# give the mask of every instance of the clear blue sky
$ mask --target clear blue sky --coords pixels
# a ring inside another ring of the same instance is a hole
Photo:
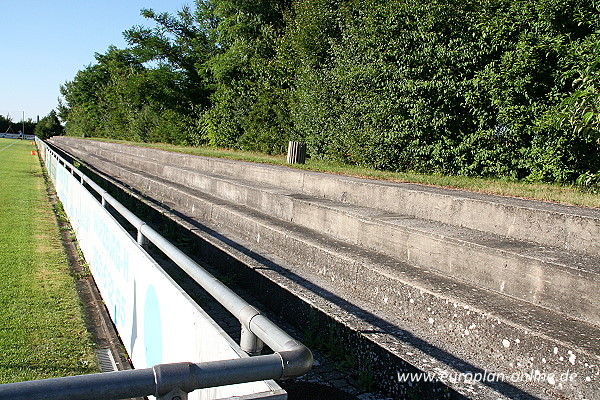
[[[152,22],[140,16],[140,9],[145,8],[174,13],[184,5],[193,5],[193,0],[0,0],[0,15],[2,19],[0,28],[0,115],[10,115],[15,122],[20,121],[24,110],[26,119],[41,118],[57,107],[60,85],[73,78],[77,72],[95,61],[94,53],[104,53],[111,44],[123,49],[127,45],[121,33],[135,25],[153,26]]]

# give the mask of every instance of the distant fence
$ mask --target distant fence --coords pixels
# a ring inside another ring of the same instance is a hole
[[[37,139],[39,150],[65,209],[110,315],[135,366],[137,375],[129,371],[114,372],[112,380],[102,374],[0,385],[0,398],[22,399],[35,398],[43,392],[45,399],[75,398],[82,399],[97,399],[154,395],[162,399],[187,398],[187,391],[193,399],[259,398],[284,399],[288,397],[272,379],[302,375],[312,368],[312,355],[308,349],[293,339],[123,206],[96,184],[59,156],[42,141]],[[240,347],[169,277],[143,248],[148,242],[152,243],[185,271],[237,318],[243,326]],[[108,204],[137,228],[137,238],[133,238],[106,210]],[[249,357],[248,354],[260,354],[264,341],[275,354]],[[80,390],[62,398],[60,391],[67,386]]]
[[[16,139],[20,139],[22,137],[18,134],[10,133],[0,133],[0,138]],[[24,137],[25,140],[33,140],[36,138],[35,135],[27,135],[28,134],[24,135]]]

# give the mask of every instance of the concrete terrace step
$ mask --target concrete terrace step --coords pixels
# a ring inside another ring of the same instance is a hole
[[[126,154],[119,151],[98,149],[88,146],[85,151],[95,150],[95,155],[128,168],[133,168],[184,186],[204,191],[216,197],[255,209],[276,218],[282,219],[367,249],[374,250],[408,263],[432,268],[451,277],[546,307],[600,326],[600,258],[578,253],[568,253],[561,249],[513,239],[471,229],[370,208],[362,207],[298,193],[262,183],[254,183],[184,167],[162,164],[148,157]]]
[[[144,161],[150,157],[138,155],[134,162],[141,166],[158,168],[150,173],[127,165],[90,145],[87,149],[67,146],[61,141],[63,148],[97,168],[163,203],[243,242],[267,257],[277,258],[289,273],[302,277],[339,298],[347,299],[393,327],[383,329],[381,325],[357,322],[357,330],[394,354],[424,371],[465,371],[464,364],[480,370],[501,372],[507,375],[534,371],[578,374],[574,382],[515,383],[498,395],[497,390],[475,382],[449,385],[460,392],[479,399],[520,398],[548,399],[563,396],[567,398],[599,398],[600,330],[598,326],[554,312],[560,305],[541,307],[526,301],[499,293],[498,280],[515,274],[513,290],[529,290],[536,281],[541,284],[553,283],[552,288],[570,308],[576,308],[580,291],[592,290],[587,300],[595,304],[594,291],[588,286],[582,290],[580,285],[597,283],[597,264],[589,264],[590,258],[583,254],[568,254],[561,259],[560,250],[529,243],[524,251],[522,243],[496,235],[426,220],[334,201],[328,198],[295,193],[288,188],[278,189],[263,183],[259,185],[266,196],[282,197],[300,211],[312,207],[334,219],[348,214],[359,224],[348,233],[354,236],[357,230],[374,237],[373,243],[390,241],[392,235],[422,235],[432,242],[441,241],[455,257],[444,269],[436,270],[419,264],[408,254],[409,263],[401,261],[388,251],[354,242],[348,237],[340,238],[328,231],[329,224],[320,227],[298,223],[299,214],[286,219],[252,202],[241,205],[238,198],[230,200],[215,196],[183,179],[172,179],[187,174],[185,167]],[[518,269],[471,268],[461,273],[462,256],[472,257],[485,266],[494,261],[486,251],[505,261],[524,256],[523,266],[534,263],[535,267],[529,269],[535,278],[520,275]],[[244,190],[245,180],[215,174],[215,170],[204,171],[203,178]],[[416,249],[407,238],[407,252],[435,260],[447,251],[427,253],[427,245]],[[456,279],[459,273],[464,277],[475,272],[483,283],[490,280],[492,291],[480,282],[473,284],[472,279]],[[161,169],[172,171],[168,180],[157,172]],[[479,256],[475,249],[479,246],[488,249]],[[576,290],[577,297],[569,294],[569,290]],[[377,233],[379,229],[387,230],[388,234]],[[407,335],[415,340],[406,340]]]
[[[185,167],[195,170],[226,175],[242,180],[268,184],[295,192],[361,206],[378,209],[468,228],[512,238],[594,255],[600,254],[600,210],[490,195],[412,184],[388,182],[319,173],[284,167],[188,155],[135,146],[127,146],[103,142],[92,142],[74,138],[60,137],[55,141],[81,147],[86,145],[91,152],[101,148],[120,153],[124,148],[128,154],[153,160],[161,164]]]

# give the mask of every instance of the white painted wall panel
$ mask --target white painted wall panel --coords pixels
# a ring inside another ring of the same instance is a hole
[[[46,157],[49,173],[55,184],[58,195],[76,233],[78,241],[87,261],[113,321],[136,368],[146,368],[161,363],[184,362],[203,362],[248,357],[238,347],[201,308],[197,306],[177,284],[173,281],[80,183],[78,179],[52,157]],[[286,398],[285,394],[272,380],[198,390],[191,394],[189,399],[262,398]]]

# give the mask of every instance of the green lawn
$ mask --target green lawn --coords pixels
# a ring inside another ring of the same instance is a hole
[[[347,175],[372,179],[379,179],[400,182],[408,182],[459,189],[477,192],[531,199],[582,206],[600,208],[600,195],[574,186],[542,183],[531,183],[498,179],[488,179],[459,176],[449,176],[437,174],[403,173],[388,172],[346,165],[329,161],[308,159],[305,165],[293,165],[294,168]],[[155,143],[151,144],[102,139],[96,139],[110,142],[130,144],[190,154],[283,165],[287,165],[285,156],[274,156],[253,152],[216,149],[208,147],[189,147]]]
[[[35,147],[28,141],[0,139],[0,383],[4,383],[45,378],[98,372],[91,341],[82,316],[82,311],[72,275],[60,239],[60,234],[47,193],[38,157],[31,154]]]

